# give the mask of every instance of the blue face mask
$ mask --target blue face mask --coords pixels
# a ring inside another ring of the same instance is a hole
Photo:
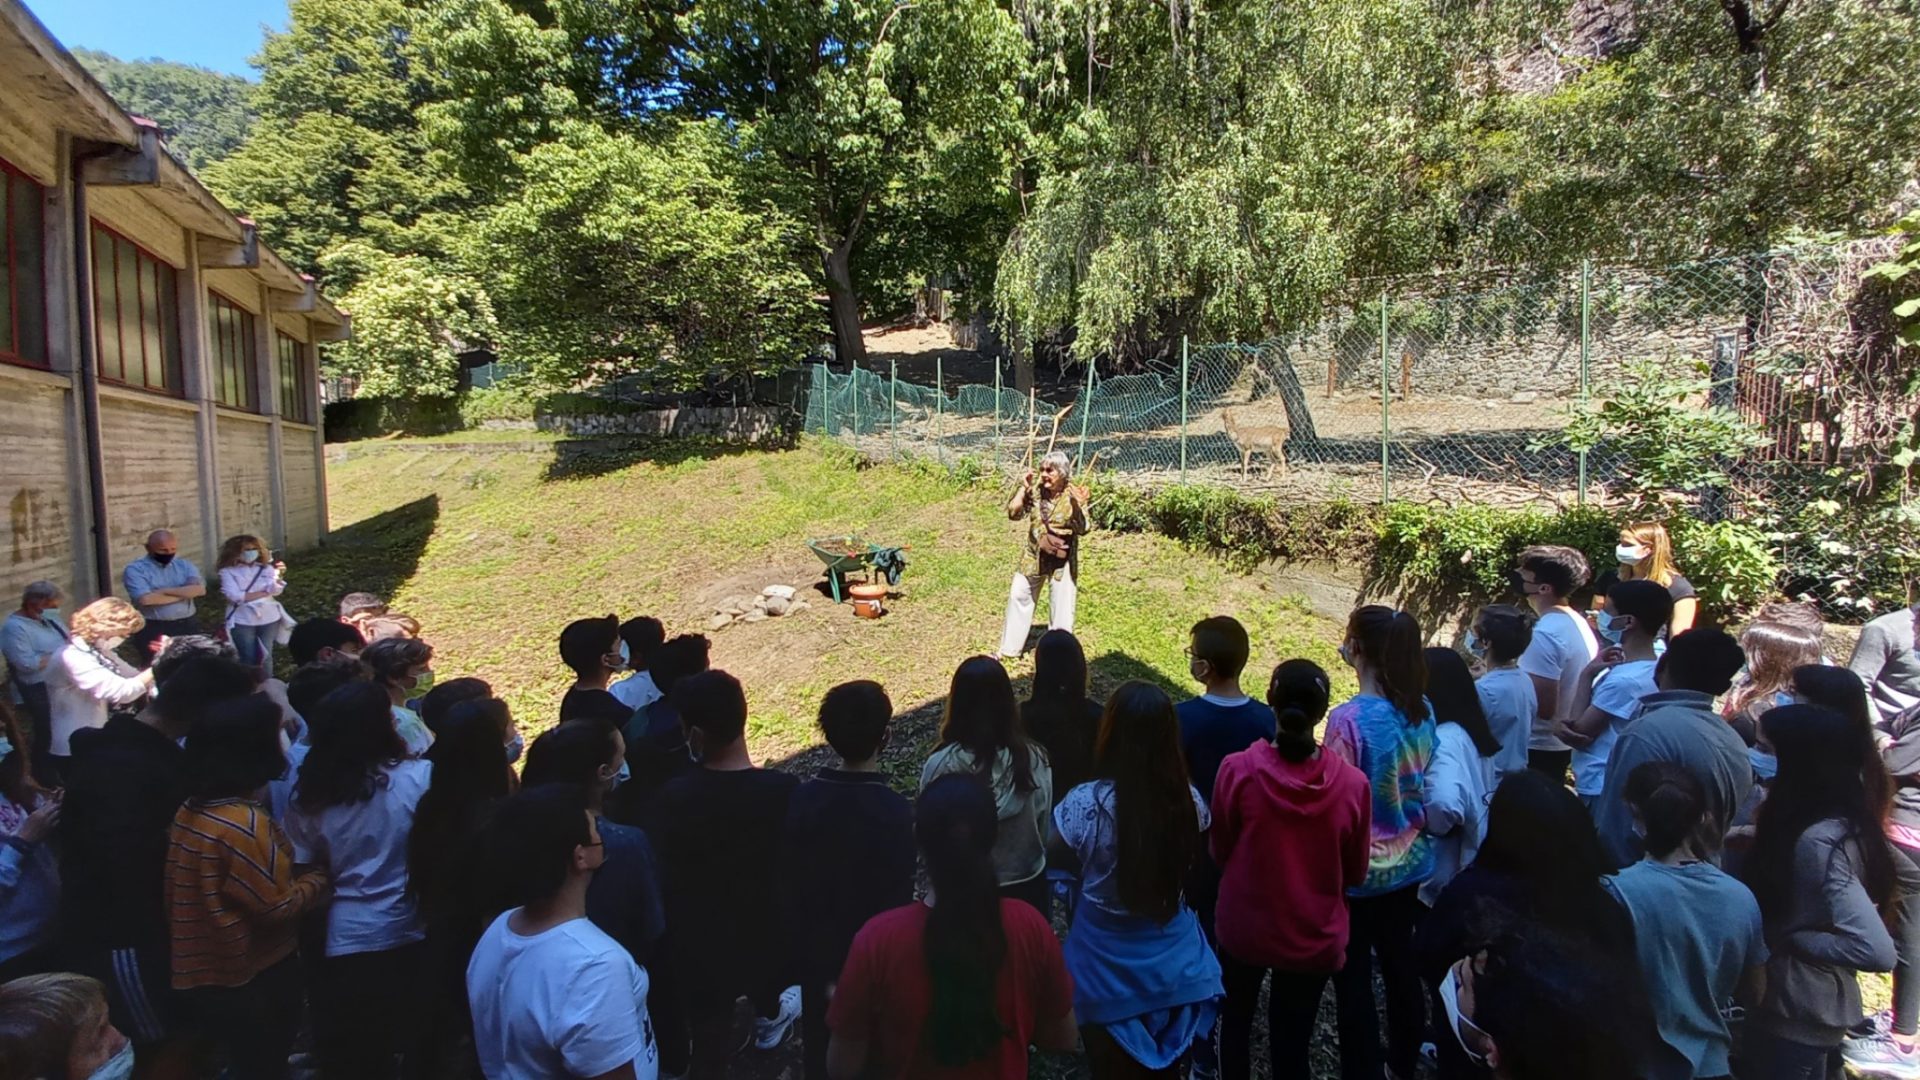
[[[89,1075],[89,1080],[125,1080],[133,1076],[135,1057],[133,1043],[129,1040],[123,1044],[120,1050]]]
[[[1621,644],[1626,630],[1630,624],[1625,621],[1625,617],[1617,617],[1603,611],[1596,615],[1596,628],[1599,635],[1610,644],[1616,646]]]
[[[1776,756],[1756,746],[1748,748],[1749,761],[1756,780],[1764,783],[1773,780],[1777,773],[1778,762]]]
[[[505,744],[508,763],[512,764],[519,761],[524,751],[525,743],[523,735],[516,731],[510,741]]]
[[[620,666],[619,670],[628,670],[631,666],[631,655],[629,645],[623,640],[619,642],[618,653],[620,660]]]
[[[257,562],[260,557],[259,551],[255,549],[249,549],[242,552],[240,556],[241,560],[246,563],[252,563]]]
[[[608,791],[617,789],[631,777],[630,763],[624,760],[617,772],[608,779]]]
[[[1484,659],[1488,652],[1487,644],[1479,638],[1473,630],[1469,628],[1463,641],[1463,646],[1466,652],[1475,657]]]

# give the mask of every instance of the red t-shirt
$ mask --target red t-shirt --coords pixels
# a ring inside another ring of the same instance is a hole
[[[1028,1047],[1037,1026],[1065,1017],[1072,1006],[1072,984],[1051,926],[1027,903],[1002,899],[1001,918],[1009,947],[998,977],[996,1012],[1008,1033],[991,1056],[961,1069],[943,1068],[932,1061],[921,1039],[931,1006],[931,984],[922,942],[930,909],[920,902],[896,908],[871,919],[855,938],[829,1007],[828,1027],[837,1036],[870,1042],[870,1074],[876,1077],[949,1080],[1025,1077],[1028,1071]]]

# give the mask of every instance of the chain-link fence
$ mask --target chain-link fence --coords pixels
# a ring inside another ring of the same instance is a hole
[[[1143,482],[1215,483],[1310,498],[1572,505],[1606,497],[1623,464],[1621,442],[1603,437],[1582,453],[1569,438],[1570,422],[1633,385],[1693,386],[1678,408],[1720,407],[1745,419],[1756,445],[1721,464],[1733,494],[1757,492],[1783,474],[1874,452],[1916,407],[1892,378],[1890,343],[1863,327],[1860,269],[1885,255],[1886,241],[1869,240],[1652,268],[1584,265],[1565,273],[1464,281],[1435,278],[1392,279],[1367,301],[1333,308],[1314,326],[1257,344],[1181,342],[1179,354],[1142,372],[1103,377],[1090,368],[1072,400],[1048,401],[1013,389],[1010,367],[998,368],[994,384],[932,387],[900,381],[896,369],[813,370],[804,424],[879,457],[913,456],[1011,467],[1024,459],[1029,443],[1053,443],[1107,475]],[[1882,367],[1880,393],[1848,393],[1876,363]]]

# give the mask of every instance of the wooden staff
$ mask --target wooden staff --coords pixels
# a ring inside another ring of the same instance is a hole
[[[1065,417],[1071,412],[1074,407],[1073,403],[1069,403],[1055,414],[1052,421],[1052,428],[1046,450],[1046,454],[1052,454],[1061,425]]]

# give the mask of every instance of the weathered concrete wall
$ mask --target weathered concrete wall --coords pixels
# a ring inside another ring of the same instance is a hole
[[[68,587],[73,568],[72,523],[76,512],[69,489],[68,441],[69,393],[62,378],[0,365],[0,429],[1,495],[6,501],[9,531],[4,568],[0,570],[0,604],[12,607],[26,583],[47,578]]]
[[[202,550],[202,520],[198,490],[199,465],[195,435],[196,406],[134,391],[103,387],[101,391],[101,416],[108,533],[115,592],[119,590],[118,570],[142,554],[147,533],[163,527],[176,533],[180,552],[204,568],[212,552]]]
[[[317,545],[320,536],[319,481],[320,465],[315,453],[312,428],[287,422],[283,436],[282,479],[287,531],[286,546],[293,551]]]
[[[217,422],[218,487],[221,539],[245,533],[255,534],[271,545],[272,519],[268,425],[264,419],[221,409]]]

